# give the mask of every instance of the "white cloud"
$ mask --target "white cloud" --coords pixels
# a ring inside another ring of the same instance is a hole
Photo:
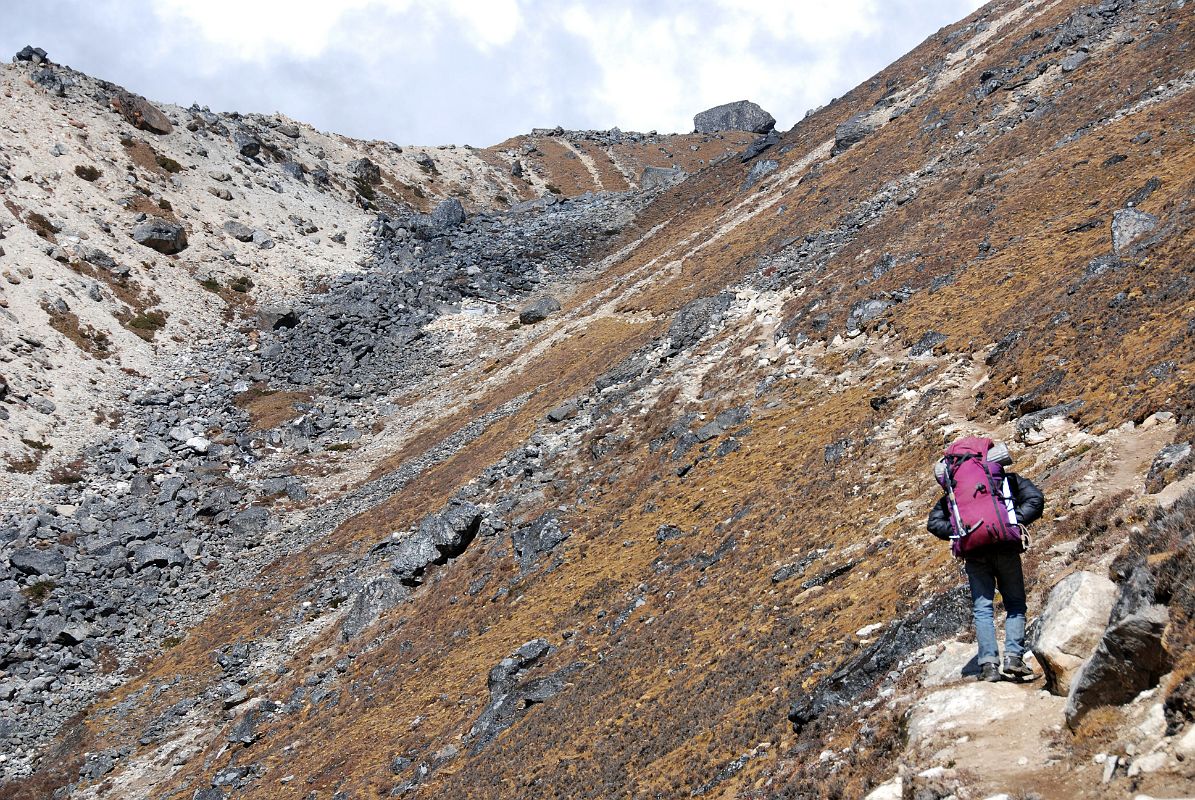
[[[91,0],[42,0],[14,5],[0,34],[15,49],[28,42],[49,48],[52,56],[159,100],[245,111],[281,111],[327,130],[406,143],[493,143],[540,125],[670,131],[690,131],[692,116],[704,108],[745,97],[761,104],[787,129],[807,108],[824,103],[880,69],[942,25],[976,9],[980,0],[544,0]]]
[[[310,59],[322,55],[332,44],[364,39],[382,40],[393,46],[408,40],[419,40],[447,25],[466,32],[468,41],[483,52],[510,42],[518,31],[522,17],[516,0],[314,0],[153,0],[156,13],[167,25],[192,24],[199,35],[221,48],[223,57],[260,62],[276,56]],[[387,20],[393,27],[382,29],[369,25],[371,20]]]

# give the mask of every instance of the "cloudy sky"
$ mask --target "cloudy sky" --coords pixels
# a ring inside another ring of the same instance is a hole
[[[45,48],[53,60],[119,83],[152,99],[188,105],[194,102],[222,111],[281,112],[325,130],[407,144],[493,144],[534,127],[690,131],[694,113],[720,103],[747,98],[762,104],[786,130],[806,112],[866,79],[944,25],[958,21],[983,3],[975,0],[444,0],[0,0],[0,53],[11,54],[27,43]]]

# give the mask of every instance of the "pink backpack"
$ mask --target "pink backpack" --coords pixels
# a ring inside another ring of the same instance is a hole
[[[952,553],[958,557],[998,542],[1023,542],[1023,532],[1016,519],[1013,500],[1003,466],[1011,462],[1004,447],[993,448],[992,439],[979,437],[965,437],[949,445],[942,460],[935,466],[935,474],[939,483],[947,493],[950,516]]]

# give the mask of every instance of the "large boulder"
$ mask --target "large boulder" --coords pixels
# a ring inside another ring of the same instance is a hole
[[[233,144],[239,154],[251,159],[256,157],[260,153],[261,145],[257,138],[244,129],[233,132],[232,137]]]
[[[1159,221],[1157,216],[1131,208],[1114,211],[1111,227],[1114,251],[1120,252],[1130,244],[1155,229]]]
[[[140,223],[135,226],[132,233],[134,240],[138,243],[164,254],[172,254],[180,252],[187,247],[186,232],[182,225],[158,218],[153,218]]]
[[[835,140],[832,150],[832,155],[836,156],[858,143],[875,131],[875,127],[867,119],[865,115],[857,115],[836,127]]]
[[[39,47],[34,47],[27,45],[13,56],[13,62],[31,62],[35,64],[41,64],[49,61],[47,52],[43,49]]]
[[[714,107],[701,112],[694,117],[695,132],[707,134],[725,131],[739,130],[762,134],[774,129],[776,119],[754,102],[742,100]]]
[[[370,159],[364,157],[350,161],[347,165],[347,171],[357,179],[368,185],[375,185],[381,183],[382,179],[380,167]]]
[[[1073,679],[1065,710],[1067,726],[1074,729],[1091,710],[1103,706],[1125,704],[1142,692],[1157,685],[1159,680],[1171,667],[1171,658],[1162,641],[1164,632],[1169,620],[1169,611],[1165,606],[1151,605],[1116,622],[1108,627],[1095,652]]]
[[[528,325],[543,321],[553,313],[561,310],[561,304],[554,297],[544,297],[531,302],[520,311],[519,319],[521,324]]]
[[[39,576],[56,576],[61,575],[65,572],[66,566],[65,557],[53,550],[42,550],[31,548],[22,548],[13,552],[10,558],[10,563],[13,569],[25,574]]]
[[[646,191],[662,187],[670,186],[683,180],[688,174],[678,166],[669,168],[650,166],[645,166],[640,179],[640,187]]]
[[[1095,573],[1080,571],[1067,576],[1052,589],[1040,617],[1037,634],[1031,646],[1034,654],[1045,675],[1046,688],[1055,695],[1066,696],[1070,690],[1073,677],[1095,650],[1103,634],[1117,596],[1117,586],[1108,578]]]
[[[467,217],[460,201],[455,198],[449,198],[442,201],[436,206],[431,215],[432,224],[439,230],[447,230],[463,223]]]
[[[698,343],[709,330],[711,326],[720,323],[735,297],[731,292],[723,292],[715,296],[699,298],[688,303],[677,312],[668,330],[670,345],[668,355],[672,356]]]
[[[109,98],[110,105],[116,111],[127,121],[136,128],[162,135],[172,133],[173,125],[165,114],[143,97],[119,88]]]

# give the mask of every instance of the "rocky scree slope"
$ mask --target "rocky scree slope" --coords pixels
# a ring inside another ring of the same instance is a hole
[[[88,135],[79,137],[83,152],[113,152],[118,145],[98,139],[105,132],[133,154],[124,185],[160,184],[173,200],[145,189],[148,200],[87,196],[103,174],[97,167],[76,169],[78,199],[52,221],[9,200],[9,209],[32,228],[7,237],[15,266],[3,312],[16,325],[3,411],[19,444],[7,477],[34,502],[5,497],[4,640],[4,770],[19,775],[62,721],[135,670],[148,637],[167,649],[206,614],[219,593],[241,585],[283,551],[301,546],[419,474],[420,460],[327,506],[319,501],[344,494],[319,484],[362,432],[397,412],[387,393],[402,386],[429,390],[435,372],[458,356],[476,358],[452,331],[429,330],[430,321],[460,313],[505,316],[533,289],[579,269],[587,252],[628,226],[649,195],[633,191],[566,198],[551,191],[511,212],[511,223],[486,211],[484,192],[471,219],[455,195],[424,214],[377,189],[381,168],[366,156],[351,160],[338,184],[328,171],[323,147],[310,174],[282,160],[281,175],[249,181],[232,196],[230,173],[265,173],[281,159],[280,148],[252,123],[192,108],[186,134],[155,106],[120,89],[56,65],[20,63],[10,70],[29,73],[25,86],[52,117],[62,98],[93,115]],[[124,209],[153,200],[152,213],[137,212],[125,254],[171,251],[165,268],[188,276],[171,286],[142,261],[154,290],[143,290],[131,270],[89,242],[117,235],[102,216],[63,227],[86,199]],[[134,141],[125,129],[148,120],[156,137],[179,136],[185,154],[231,170],[209,170],[199,193],[176,177],[186,171],[160,138]],[[122,330],[146,341],[135,353],[146,374],[124,365],[115,377],[104,368],[131,357],[104,331]],[[247,225],[293,207],[317,209],[319,225],[289,213],[290,235]],[[198,253],[201,237],[223,218],[218,234],[248,249]],[[262,124],[293,147],[316,134],[291,123]],[[85,371],[92,391],[48,380],[52,370]],[[117,430],[87,445],[89,427],[69,424],[81,409],[96,416],[93,426]],[[104,322],[93,328],[71,309],[84,291]],[[204,338],[159,340],[174,318],[184,332],[204,324]],[[450,454],[486,426],[484,415],[440,450]],[[51,194],[64,175],[24,176]],[[619,140],[665,142],[669,138],[618,133]],[[32,413],[47,419],[36,435],[24,424]],[[355,249],[346,248],[348,222],[358,225]],[[211,201],[225,213],[212,219],[202,208]],[[318,229],[334,229],[325,253]],[[449,156],[434,173],[460,168]],[[304,524],[304,507],[317,507],[316,518]],[[63,157],[67,148],[56,145],[46,159]],[[140,301],[146,308],[135,316],[128,305]],[[231,263],[237,278],[218,272]],[[325,363],[336,370],[311,375]],[[175,210],[185,202],[195,216]]]
[[[332,320],[336,304],[300,297],[287,325],[259,335],[257,388],[244,401],[264,443],[251,466],[264,478],[302,477],[328,501],[304,511],[300,500],[265,497],[262,544],[232,541],[216,560],[270,562],[253,583],[214,588],[217,611],[166,639],[168,618],[148,614],[165,651],[20,762],[43,769],[7,787],[17,797],[57,788],[88,797],[643,796],[801,797],[1038,795],[1052,797],[1189,794],[1192,673],[1189,504],[1192,425],[1190,330],[1192,20],[1180,3],[1108,1],[1092,7],[1069,2],[991,3],[784,134],[763,135],[742,153],[666,188],[584,253],[544,263],[563,307],[533,326],[478,311],[500,295],[467,270],[486,256],[432,252],[463,279],[427,291],[444,313],[423,328],[446,352],[420,383],[405,387],[346,322],[340,335],[295,337],[303,319]],[[1153,610],[1163,672],[1123,676],[1143,693],[1100,701],[1071,729],[1062,698],[1030,686],[966,687],[966,592],[956,564],[921,528],[936,493],[926,468],[947,439],[978,428],[1012,443],[1019,467],[1052,498],[1027,562],[1035,609],[1071,574],[1110,575],[1124,620]],[[394,297],[420,294],[403,279],[404,259],[426,253],[418,222],[393,219],[378,226]],[[1021,706],[994,725],[1030,751],[994,751],[943,706],[945,696],[983,708]],[[335,373],[329,356],[310,375],[294,373],[308,337],[311,352],[351,353],[368,382]],[[382,277],[373,275],[325,287],[357,303],[355,283],[381,293]],[[58,697],[74,682],[65,666],[44,686]],[[170,473],[152,468],[145,482],[160,488]],[[611,201],[598,216],[619,217],[627,205]],[[486,239],[481,224],[462,232],[462,241]],[[984,304],[983,324],[959,311]]]
[[[753,134],[733,131],[676,136],[631,133],[546,130],[485,150],[468,147],[405,147],[326,134],[278,115],[214,113],[204,108],[157,106],[122,88],[51,62],[31,50],[0,73],[0,187],[4,201],[0,216],[0,313],[5,323],[0,340],[2,484],[6,497],[34,499],[38,486],[68,479],[83,446],[114,426],[126,409],[120,391],[175,372],[170,360],[197,341],[214,344],[223,330],[245,324],[261,304],[269,326],[288,323],[269,304],[308,293],[322,282],[374,262],[378,212],[442,227],[469,213],[523,206],[533,210],[571,197],[637,189],[648,166],[662,174],[654,182],[663,184],[741,148]],[[437,216],[430,213],[447,200],[451,203]]]

